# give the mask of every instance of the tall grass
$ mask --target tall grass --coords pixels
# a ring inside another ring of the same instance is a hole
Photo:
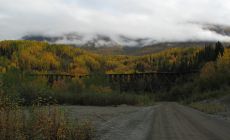
[[[11,102],[8,97],[1,97],[0,100],[0,139],[3,140],[42,140],[40,139],[47,140],[89,140],[93,138],[93,128],[90,122],[82,122],[71,120],[69,116],[66,115],[65,111],[62,110],[57,106],[37,107],[33,107],[30,111],[26,111],[21,107],[16,104]]]
[[[227,110],[227,109],[224,105],[211,103],[191,103],[190,106],[191,107],[200,111],[210,114],[214,114],[222,112],[226,112]]]

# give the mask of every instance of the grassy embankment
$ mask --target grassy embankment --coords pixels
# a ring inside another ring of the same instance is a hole
[[[222,112],[226,112],[227,110],[226,106],[222,105],[223,104],[209,103],[200,103],[196,102],[198,103],[191,103],[189,106],[200,111],[210,114],[214,114]]]

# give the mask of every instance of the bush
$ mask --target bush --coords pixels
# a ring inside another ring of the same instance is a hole
[[[47,84],[47,80],[44,78],[36,78],[38,79],[34,79],[22,81],[20,87],[18,87],[18,91],[19,97],[23,104],[24,105],[31,105],[38,102],[42,104],[48,104],[52,102],[54,102],[52,92],[50,88]]]
[[[81,93],[85,87],[84,83],[79,79],[75,78],[76,79],[68,80],[62,80],[54,81],[53,86],[52,84],[52,88],[53,92],[58,93],[65,93],[69,92],[74,93]]]
[[[20,101],[21,104],[26,105],[31,105],[35,102],[40,98],[45,99],[52,99],[52,93],[51,89],[47,83],[48,83],[47,79],[45,78],[38,78],[30,76],[28,75],[30,74],[23,73],[16,69],[13,69],[7,72],[8,73],[3,74],[2,79],[3,84],[1,88],[2,88],[5,94],[13,100],[18,101],[16,102]]]
[[[86,92],[84,93],[77,93],[73,94],[73,93],[64,94],[60,94],[56,95],[58,103],[61,104],[83,105],[94,105],[98,106],[117,105],[125,104],[130,105],[143,105],[148,104],[152,102],[152,100],[149,96],[132,94],[128,93],[122,93],[124,94],[118,93],[113,93],[115,92],[109,93],[98,93]]]
[[[50,107],[35,108],[33,113],[32,122],[32,131],[33,133],[32,138],[35,139],[59,140],[88,140],[92,139],[94,131],[94,130],[90,122],[84,121],[86,122],[74,122],[73,120],[69,120],[69,116],[63,111],[59,108],[54,106],[50,106]]]

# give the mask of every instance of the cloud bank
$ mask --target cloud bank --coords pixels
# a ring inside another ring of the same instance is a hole
[[[200,23],[217,24],[230,25],[230,0],[147,0],[0,0],[0,40],[9,39],[18,39],[25,35],[30,34],[58,35],[75,32],[87,35],[100,34],[111,36],[123,35],[135,38],[152,38],[158,41],[175,41],[198,40],[211,40],[230,41],[230,37],[226,36],[204,29]]]

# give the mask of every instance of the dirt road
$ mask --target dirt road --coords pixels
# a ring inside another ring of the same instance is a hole
[[[215,118],[203,113],[187,107],[180,105],[176,103],[161,103],[157,105],[152,107],[138,108],[130,112],[124,113],[121,114],[103,122],[97,126],[97,139],[102,140],[230,140],[230,122]]]

